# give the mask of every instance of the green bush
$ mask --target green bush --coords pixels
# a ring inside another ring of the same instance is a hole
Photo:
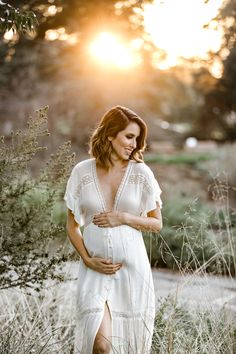
[[[65,257],[58,251],[51,255],[48,253],[50,241],[56,238],[63,232],[65,228],[55,222],[54,208],[64,189],[66,180],[74,162],[74,154],[70,154],[70,143],[64,143],[55,154],[51,155],[48,161],[37,177],[33,178],[30,172],[30,164],[38,152],[46,148],[40,146],[38,141],[41,136],[49,135],[47,128],[47,108],[38,111],[35,117],[30,117],[27,128],[24,132],[18,131],[12,134],[12,139],[10,143],[6,143],[4,137],[1,138],[0,155],[0,196],[1,212],[0,216],[1,232],[0,265],[0,288],[7,288],[15,286],[39,288],[44,280],[51,277],[56,278],[55,266]]]
[[[193,166],[198,164],[201,162],[210,160],[214,158],[212,155],[205,153],[192,154],[192,153],[186,154],[188,153],[177,153],[179,154],[167,155],[163,154],[157,155],[150,154],[145,156],[145,162],[148,163],[172,164],[184,164],[191,165]]]
[[[214,210],[196,200],[192,202],[184,198],[180,198],[166,203],[162,211],[163,212],[164,226],[160,234],[143,233],[146,246],[151,262],[152,266],[166,267],[175,270],[185,270],[190,271],[198,269],[205,269],[206,271],[218,274],[230,274],[234,275],[236,270],[236,235],[235,235],[232,221],[235,217],[232,212],[229,216],[225,211],[223,206],[220,210]],[[227,220],[231,220],[230,227]]]

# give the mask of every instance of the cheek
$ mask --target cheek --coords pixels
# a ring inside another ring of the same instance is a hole
[[[125,139],[120,139],[118,140],[113,142],[113,148],[118,149],[123,147],[126,146],[127,143]]]
[[[115,151],[119,151],[119,150],[121,147],[120,143],[117,141],[113,141],[112,144],[112,146]]]
[[[129,139],[125,138],[124,138],[120,140],[120,145],[123,147],[127,147],[125,146],[129,145]]]

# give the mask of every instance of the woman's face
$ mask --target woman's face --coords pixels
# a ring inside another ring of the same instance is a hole
[[[118,133],[115,138],[109,137],[108,138],[111,142],[113,149],[114,154],[118,159],[123,160],[128,160],[133,150],[136,148],[137,144],[137,138],[140,134],[140,128],[138,124],[134,122],[130,122],[126,128]]]

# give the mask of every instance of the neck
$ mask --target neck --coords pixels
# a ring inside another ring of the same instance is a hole
[[[112,167],[111,165],[109,169],[114,169],[112,168],[118,169],[126,167],[128,165],[129,161],[128,159],[126,160],[119,159],[117,156],[111,155]]]

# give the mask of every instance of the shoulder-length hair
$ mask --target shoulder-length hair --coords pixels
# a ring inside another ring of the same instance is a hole
[[[111,156],[112,150],[112,146],[107,137],[111,137],[115,138],[119,132],[125,129],[131,122],[135,122],[140,128],[140,134],[137,138],[137,145],[131,154],[129,158],[130,160],[134,160],[138,162],[143,162],[143,154],[142,154],[146,147],[147,127],[145,123],[136,113],[129,109],[125,107],[121,106],[115,106],[105,113],[101,119],[97,127],[94,131],[90,139],[89,144],[89,154],[95,158],[98,164],[99,164],[105,168],[109,168],[110,165],[112,165]]]

